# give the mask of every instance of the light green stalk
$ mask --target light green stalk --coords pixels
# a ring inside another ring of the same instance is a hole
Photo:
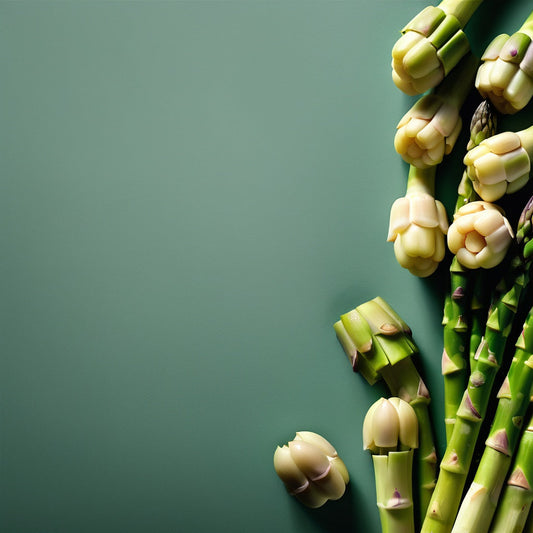
[[[523,420],[530,402],[530,393],[533,382],[533,309],[531,309],[524,325],[523,330],[516,344],[516,350],[510,368],[498,394],[499,400],[489,435],[486,441],[484,451],[473,481],[462,502],[453,528],[451,533],[468,533],[474,530],[478,533],[486,533],[494,515],[499,496],[508,472],[520,436]]]
[[[476,351],[479,332],[484,330],[488,304],[481,296],[487,291],[478,291],[485,280],[485,274],[477,270],[472,270],[462,266],[454,255],[450,267],[450,287],[445,298],[443,325],[443,338],[442,370],[444,382],[444,412],[447,442],[450,439],[456,419],[456,413],[466,386],[469,372],[468,355],[472,349]],[[469,146],[475,146],[495,132],[496,120],[490,104],[484,101],[476,109],[471,120]],[[477,196],[465,172],[458,190],[458,197],[456,203],[456,211],[468,202],[476,200]]]
[[[412,337],[410,328],[384,299],[377,297],[342,315],[340,320],[333,325],[338,339],[350,361],[355,372],[359,372],[371,385],[382,379],[386,384],[392,396],[399,397],[411,405],[417,415],[419,430],[419,445],[416,455],[415,468],[416,488],[415,506],[421,523],[435,485],[437,457],[433,429],[429,413],[430,394],[411,357],[418,354],[418,349]]]
[[[524,530],[528,517],[531,513],[531,506],[533,499],[533,416],[531,416],[528,424],[520,440],[509,478],[505,485],[489,533],[520,533]],[[530,526],[533,527],[533,521]]]
[[[520,218],[515,248],[509,270],[496,287],[486,325],[484,337],[476,355],[476,366],[471,371],[468,385],[458,410],[455,425],[440,466],[440,471],[422,528],[422,533],[450,533],[457,513],[479,433],[486,414],[491,393],[497,372],[500,367],[514,319],[524,294],[524,288],[528,285],[533,249],[531,216],[533,216],[533,197],[526,206]]]
[[[377,503],[382,527],[382,533],[414,533],[415,529],[413,509],[412,490],[412,474],[413,450],[401,451],[391,452],[386,455],[372,455],[375,475]]]

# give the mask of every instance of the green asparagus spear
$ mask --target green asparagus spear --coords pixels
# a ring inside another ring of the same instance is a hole
[[[523,210],[519,221],[515,246],[509,268],[495,289],[486,325],[484,337],[475,356],[475,366],[471,371],[468,385],[458,410],[455,425],[440,466],[440,471],[422,528],[422,533],[449,533],[452,528],[460,502],[476,443],[486,411],[497,372],[500,367],[513,321],[524,294],[524,288],[528,285],[533,252],[532,227],[533,197]]]
[[[382,379],[387,385],[392,396],[401,398],[412,406],[418,418],[420,434],[415,466],[417,482],[416,486],[417,496],[415,505],[421,521],[424,515],[435,484],[437,458],[433,430],[429,413],[430,395],[411,357],[419,352],[412,337],[410,328],[384,299],[377,297],[344,314],[333,326],[339,341],[352,364],[354,371],[358,372],[372,385]]]
[[[473,481],[462,502],[453,528],[451,533],[468,533],[474,530],[478,533],[486,533],[494,515],[500,492],[507,475],[520,434],[524,417],[530,402],[530,393],[533,382],[533,307],[529,313],[520,336],[516,344],[516,350],[510,368],[498,394],[498,404],[489,435],[486,441],[484,451]]]
[[[467,381],[469,371],[467,358],[470,346],[478,340],[471,333],[477,334],[480,328],[484,329],[486,314],[488,307],[487,303],[476,289],[479,284],[484,282],[485,278],[483,271],[466,268],[454,257],[450,265],[450,288],[445,299],[443,323],[444,348],[442,358],[442,370],[444,381],[444,411],[447,441],[451,437],[456,415]],[[471,119],[469,147],[476,146],[484,139],[494,134],[496,130],[496,119],[491,104],[484,100],[476,109]],[[458,189],[458,196],[455,212],[468,203],[479,199],[465,173]],[[469,335],[472,342],[468,343]]]

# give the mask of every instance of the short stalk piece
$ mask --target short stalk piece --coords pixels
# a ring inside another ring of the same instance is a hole
[[[410,328],[384,299],[377,297],[342,315],[340,320],[334,324],[336,335],[348,358],[354,371],[358,372],[372,385],[381,379],[385,382],[391,394],[407,402],[414,410],[418,419],[419,435],[419,447],[416,454],[415,469],[416,474],[415,505],[420,523],[425,514],[435,483],[437,458],[432,425],[429,412],[430,395],[411,357],[418,354],[418,348],[413,340]]]

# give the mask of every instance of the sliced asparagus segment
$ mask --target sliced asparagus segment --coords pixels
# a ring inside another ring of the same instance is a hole
[[[435,484],[437,460],[433,429],[429,412],[430,395],[411,357],[419,353],[409,327],[398,314],[384,299],[377,297],[342,315],[340,320],[333,325],[338,339],[356,372],[360,372],[367,381],[372,385],[382,378],[391,394],[402,399],[412,406],[417,416],[419,431],[419,447],[416,454],[415,468],[416,472],[416,501],[415,506],[421,522],[424,515]]]

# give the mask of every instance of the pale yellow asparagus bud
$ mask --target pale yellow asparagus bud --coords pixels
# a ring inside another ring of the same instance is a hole
[[[394,144],[396,150],[406,162],[420,168],[427,168],[442,162],[444,156],[451,152],[461,131],[462,123],[458,107],[453,103],[437,94],[428,94],[419,99],[415,104],[403,117],[398,124]]]
[[[512,132],[504,132],[493,136],[486,139],[467,153],[464,159],[467,173],[473,184],[474,189],[481,198],[488,202],[494,202],[506,194],[514,193],[520,189],[528,182],[531,168],[531,157],[533,149],[533,127],[516,133]]]
[[[475,83],[477,89],[484,98],[488,98],[501,113],[508,114],[513,114],[524,108],[529,102],[533,96],[533,12],[519,31],[512,35],[503,34],[496,37],[489,45],[481,58],[483,62],[478,70]]]
[[[466,204],[455,212],[453,222],[450,226],[448,232],[448,246],[451,252],[456,255],[458,261],[464,266],[471,269],[483,268],[488,269],[497,266],[504,258],[514,236],[513,230],[503,212],[498,206],[484,201],[475,201]]]
[[[323,437],[317,433],[306,431],[296,432],[295,438],[286,445],[276,447],[274,455],[274,468],[290,494],[295,496],[300,502],[308,507],[315,508],[322,506],[329,500],[336,500],[342,497],[349,479],[349,475],[344,463],[338,455],[334,447]]]
[[[393,451],[413,449],[418,447],[418,421],[414,409],[404,400],[395,397],[388,399],[382,398],[373,404],[367,412],[363,425],[363,439],[364,449],[368,449],[373,453],[381,454]]]
[[[444,205],[430,194],[418,191],[411,193],[407,193],[405,197],[397,199],[391,207],[390,216],[389,231],[387,240],[394,243],[394,250],[397,261],[402,267],[407,269],[413,274],[420,277],[427,277],[435,271],[445,255],[445,238],[448,228],[447,214]]]

